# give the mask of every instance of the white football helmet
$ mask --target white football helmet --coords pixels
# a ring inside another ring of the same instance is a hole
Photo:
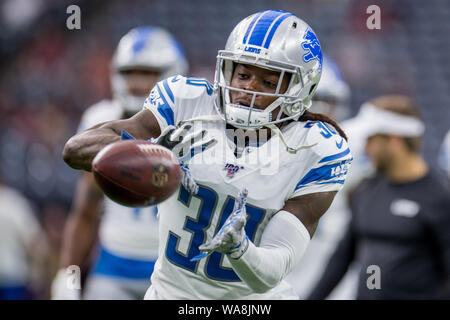
[[[227,41],[225,49],[218,52],[215,77],[215,88],[217,95],[215,106],[223,119],[234,126],[245,129],[261,127],[293,119],[297,120],[311,105],[311,100],[321,76],[322,66],[322,53],[319,41],[310,27],[302,20],[290,13],[278,10],[268,10],[251,15],[240,22],[231,33]],[[235,63],[248,64],[280,72],[280,76],[276,91],[272,94],[234,88],[230,86]],[[249,107],[231,103],[229,94],[231,90],[252,94],[252,101]],[[277,99],[264,110],[254,108],[254,101],[257,95],[277,97]],[[291,75],[288,88],[285,93],[280,93],[281,84],[283,79],[287,74]],[[272,119],[272,112],[278,107],[282,107],[276,119]]]
[[[338,66],[331,58],[324,54],[323,57],[323,66],[321,79],[314,96],[311,109],[312,111],[326,114],[334,118],[339,121],[343,120],[348,117],[350,110],[349,104],[350,94],[351,93],[350,88],[342,77],[341,72]]]
[[[134,96],[130,94],[124,77],[120,72],[127,70],[149,70],[161,73],[160,79],[164,79],[177,74],[183,75],[187,74],[188,64],[181,46],[175,38],[167,31],[159,27],[146,26],[135,28],[131,30],[121,38],[113,57],[111,78],[113,95],[124,108],[128,112],[135,113],[141,109],[147,96]]]

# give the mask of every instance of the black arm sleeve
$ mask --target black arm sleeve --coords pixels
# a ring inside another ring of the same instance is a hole
[[[354,260],[355,244],[355,240],[353,224],[349,223],[347,230],[337,247],[335,251],[330,258],[323,274],[321,278],[307,298],[307,300],[321,300],[325,299],[339,282],[345,274],[350,264]]]

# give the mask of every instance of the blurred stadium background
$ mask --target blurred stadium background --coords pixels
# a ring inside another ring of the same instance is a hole
[[[0,173],[3,183],[18,190],[32,203],[33,209],[48,238],[52,260],[48,268],[49,280],[57,268],[56,264],[63,224],[69,210],[78,173],[66,166],[61,157],[62,146],[75,131],[81,114],[90,105],[111,95],[109,84],[109,64],[114,49],[120,37],[133,27],[141,25],[158,25],[166,28],[176,36],[184,48],[190,63],[190,75],[213,79],[217,50],[223,48],[227,37],[234,25],[249,14],[266,9],[280,9],[292,12],[309,23],[318,35],[323,51],[337,62],[352,90],[351,109],[354,115],[364,100],[383,93],[403,93],[414,97],[424,116],[427,126],[426,137],[423,152],[429,163],[436,165],[438,149],[445,133],[450,127],[450,2],[446,0],[423,1],[419,0],[245,0],[212,1],[208,0],[95,0],[0,0]],[[81,30],[67,30],[66,25],[66,9],[71,3],[81,7]],[[374,3],[381,8],[381,30],[368,30],[366,26],[366,8]],[[48,287],[29,297],[43,299],[48,298]]]

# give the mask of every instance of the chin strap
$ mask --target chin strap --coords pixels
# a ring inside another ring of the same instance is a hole
[[[223,121],[224,119],[218,115],[206,115],[204,116],[200,116],[185,120],[183,120],[177,123],[178,126],[188,122],[201,121]]]
[[[315,143],[311,145],[306,145],[298,147],[293,147],[289,146],[283,134],[279,128],[275,125],[266,125],[266,127],[272,130],[280,139],[286,147],[286,149],[289,153],[294,154],[301,150],[306,149],[308,149],[318,144],[316,143]]]

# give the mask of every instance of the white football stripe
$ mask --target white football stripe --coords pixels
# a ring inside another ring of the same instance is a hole
[[[166,156],[172,159],[172,160],[176,160],[175,159],[172,153],[167,150],[166,148],[159,145],[138,144],[137,146],[139,149],[141,151],[148,154],[157,154]]]

